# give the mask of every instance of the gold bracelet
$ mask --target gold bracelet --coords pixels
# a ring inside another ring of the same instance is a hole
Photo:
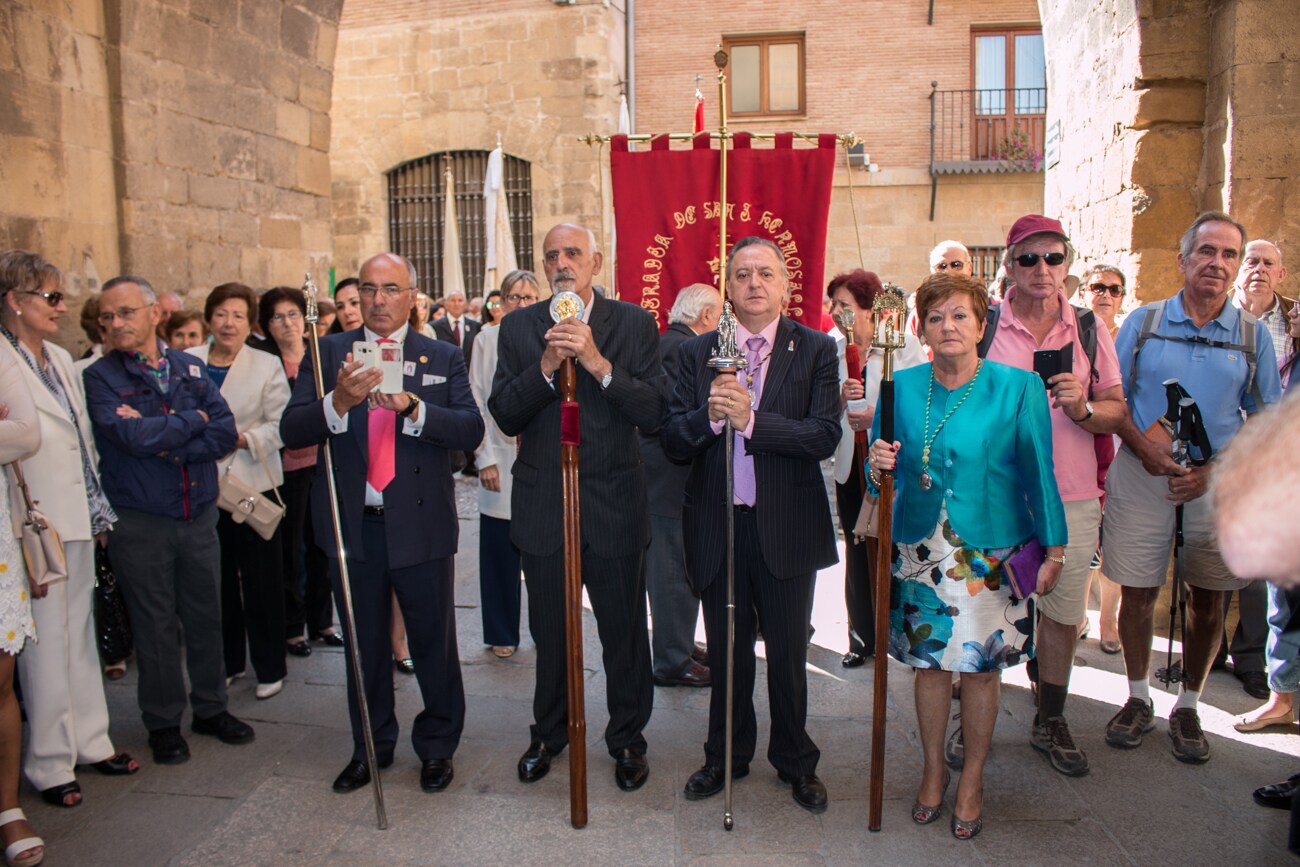
[[[868,473],[868,479],[875,487],[880,488],[882,485],[882,480],[875,468],[869,468]]]
[[[1064,555],[1058,557],[1047,555],[1045,559],[1059,564],[1064,566],[1066,562],[1066,559]]]

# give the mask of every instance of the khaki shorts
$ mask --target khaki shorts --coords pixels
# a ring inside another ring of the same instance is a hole
[[[1107,498],[1103,524],[1105,543],[1105,575],[1122,586],[1138,588],[1157,588],[1166,582],[1175,534],[1175,505],[1167,499],[1167,477],[1149,476],[1134,453],[1125,446],[1119,450],[1107,476]],[[1210,590],[1231,590],[1243,588],[1246,582],[1236,579],[1222,560],[1215,537],[1210,496],[1205,495],[1183,506],[1183,546],[1176,556],[1181,576],[1188,585]]]
[[[1065,554],[1066,561],[1055,588],[1047,595],[1038,597],[1037,607],[1040,613],[1063,625],[1079,625],[1087,619],[1087,591],[1091,560],[1097,548],[1101,518],[1100,497],[1094,499],[1063,503],[1069,539]]]

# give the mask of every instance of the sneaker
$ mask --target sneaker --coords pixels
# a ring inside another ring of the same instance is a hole
[[[1172,712],[1169,717],[1169,734],[1172,744],[1172,752],[1178,760],[1186,763],[1199,764],[1207,762],[1209,758],[1209,745],[1201,726],[1197,711],[1191,708],[1183,708]]]
[[[1131,696],[1117,714],[1106,725],[1106,742],[1112,746],[1123,749],[1132,749],[1140,746],[1144,735],[1154,729],[1154,716],[1152,703]]]
[[[952,717],[958,721],[958,725],[948,738],[945,744],[945,760],[949,768],[955,771],[961,771],[964,765],[964,743],[960,719],[960,712]]]
[[[1079,777],[1087,775],[1089,771],[1089,765],[1085,754],[1074,743],[1067,723],[1063,716],[1051,717],[1041,722],[1036,715],[1031,728],[1031,745],[1045,755],[1054,769],[1066,776]]]
[[[194,718],[191,725],[192,732],[214,736],[228,744],[242,744],[253,740],[255,736],[254,729],[236,718],[227,711],[223,711],[216,715],[205,719]]]

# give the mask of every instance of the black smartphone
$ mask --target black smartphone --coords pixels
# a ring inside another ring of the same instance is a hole
[[[1048,380],[1059,373],[1072,372],[1073,354],[1073,340],[1058,349],[1035,350],[1033,356],[1033,370],[1040,375],[1046,387],[1048,387]]]

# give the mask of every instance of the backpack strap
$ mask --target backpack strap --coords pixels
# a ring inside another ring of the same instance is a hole
[[[1255,412],[1261,411],[1264,407],[1261,390],[1257,378],[1257,318],[1251,313],[1243,308],[1239,310],[1240,320],[1239,326],[1242,351],[1245,356],[1248,367],[1248,382],[1250,393],[1255,405]]]
[[[979,358],[985,358],[994,339],[1000,317],[1001,305],[991,305],[987,309],[984,334],[977,346],[977,354]]]
[[[1080,342],[1084,350],[1090,366],[1090,375],[1088,387],[1088,396],[1092,397],[1093,387],[1100,377],[1096,362],[1097,352],[1097,328],[1095,314],[1090,310],[1072,305],[1076,318],[1076,328]]]

